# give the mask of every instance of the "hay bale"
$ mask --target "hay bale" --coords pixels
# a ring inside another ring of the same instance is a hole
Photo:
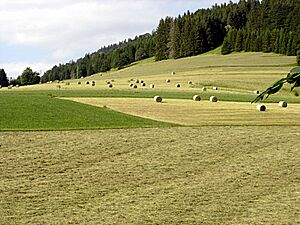
[[[113,79],[111,79],[111,82],[115,82],[115,80]]]
[[[61,88],[61,85],[59,85],[55,86],[59,89]]]
[[[111,84],[112,83],[108,84],[108,88],[112,88],[114,86]]]
[[[12,87],[14,86],[10,85],[9,84],[8,89],[12,89]]]
[[[141,83],[141,86],[146,86],[146,84],[145,83]]]
[[[262,104],[260,104],[256,106],[256,109],[259,111],[266,111],[266,106]]]
[[[106,84],[111,84],[111,82],[110,81],[106,81]]]
[[[76,83],[79,85],[81,85],[81,82],[79,81]]]
[[[140,83],[144,83],[143,79],[142,81],[141,79]]]
[[[155,102],[162,102],[162,98],[159,96],[155,96],[154,99]]]
[[[175,86],[175,87],[180,88],[180,84],[178,82]]]
[[[188,81],[188,85],[192,85],[194,83],[192,81]]]
[[[83,79],[85,77],[81,76],[80,79]]]
[[[201,101],[201,97],[198,95],[194,95],[193,98],[194,101]]]
[[[16,88],[19,88],[20,87],[18,83],[16,86]]]
[[[287,102],[283,101],[280,101],[279,104],[280,107],[286,108],[287,106]]]
[[[211,102],[217,102],[218,100],[216,96],[211,96],[210,99]]]
[[[155,88],[155,85],[154,84],[150,84],[150,88]]]
[[[135,81],[135,83],[139,83],[140,82],[137,78]]]
[[[66,82],[65,85],[70,85],[70,82]]]
[[[166,79],[166,83],[170,83],[170,79]]]
[[[257,90],[256,90],[252,93],[257,94],[261,93]]]
[[[129,87],[133,87],[133,85],[135,84],[131,83],[130,82]]]
[[[207,90],[206,86],[205,88],[204,86],[202,89],[203,92],[206,92]]]
[[[86,81],[85,84],[88,85],[91,83],[88,81]]]
[[[177,73],[173,71],[172,73],[171,71],[171,75],[175,75]]]
[[[218,90],[218,87],[213,87],[213,90]]]
[[[1,84],[0,86],[0,90],[2,88]]]
[[[96,84],[97,83],[92,83],[92,86],[95,86]]]
[[[137,88],[137,85],[133,85],[132,88],[135,89]]]

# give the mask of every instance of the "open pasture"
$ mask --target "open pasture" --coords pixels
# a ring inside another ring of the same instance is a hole
[[[199,90],[204,86],[210,88],[217,86],[221,91],[233,93],[240,93],[251,94],[255,90],[262,91],[278,79],[286,75],[295,65],[295,57],[282,56],[271,53],[241,53],[239,54],[233,54],[225,56],[210,54],[174,60],[170,60],[155,62],[150,59],[136,63],[122,70],[109,72],[86,77],[82,79],[78,79],[67,81],[64,83],[58,84],[54,82],[50,84],[37,85],[15,89],[20,91],[33,90],[59,90],[62,96],[65,90],[82,90],[86,91],[101,90],[131,90],[128,84],[134,80],[142,80],[147,84],[141,87],[140,83],[136,83],[138,90],[145,91],[151,89],[149,84],[154,84],[155,90],[172,91],[180,92],[187,91]],[[109,89],[107,82],[111,83],[113,87]],[[95,81],[96,85],[92,86],[90,81]],[[180,84],[180,89],[174,86],[178,83]],[[168,84],[165,79],[171,79]],[[176,71],[175,75],[170,74],[174,71]],[[89,80],[89,86],[85,83]],[[131,94],[134,96],[134,89]],[[187,83],[192,80],[192,84]],[[71,84],[66,86],[66,82]],[[81,82],[80,86],[77,82]]]
[[[17,224],[29,224],[33,225],[44,224],[155,224],[245,224],[249,225],[264,224],[300,224],[299,206],[300,202],[299,187],[300,171],[299,126],[206,126],[193,128],[188,127],[129,129],[82,131],[20,132],[0,132],[0,219],[0,224],[10,225]]]

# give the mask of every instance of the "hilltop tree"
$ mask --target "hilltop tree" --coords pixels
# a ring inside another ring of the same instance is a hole
[[[38,84],[40,82],[40,78],[39,73],[35,72],[33,72],[33,70],[29,67],[27,67],[22,73],[20,77],[20,79],[21,85],[25,85]]]
[[[4,87],[8,86],[8,81],[7,76],[4,70],[5,69],[0,69],[0,84],[3,88]]]

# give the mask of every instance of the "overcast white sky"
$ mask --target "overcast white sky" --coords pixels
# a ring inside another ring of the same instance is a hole
[[[176,16],[189,10],[193,12],[201,8],[208,8],[217,3],[229,2],[226,0],[108,0],[0,0],[0,68],[4,68],[9,77],[16,77],[28,66],[38,72],[47,70],[56,64],[63,63],[80,58],[86,53],[97,51],[100,47],[119,42],[128,38],[133,38],[138,35],[150,32],[156,28],[160,19],[169,16]]]

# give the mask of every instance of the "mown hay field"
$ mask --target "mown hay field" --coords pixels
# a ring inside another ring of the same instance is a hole
[[[299,224],[300,187],[299,110],[300,98],[295,96],[296,92],[290,93],[287,89],[269,98],[266,112],[259,112],[250,103],[255,97],[254,90],[262,91],[276,80],[286,75],[295,64],[295,57],[290,57],[259,53],[244,53],[225,56],[205,55],[183,59],[154,62],[149,59],[119,71],[113,71],[81,79],[9,89],[0,89],[0,191],[0,225],[23,224],[197,224],[248,224]],[[147,85],[133,90],[127,80],[142,79]],[[276,103],[282,99],[288,102],[288,108],[280,108]],[[211,95],[217,96],[220,100],[215,103],[207,102]],[[199,102],[191,101],[194,94],[199,94],[203,99]],[[159,94],[163,99],[163,103],[156,103],[152,98]],[[93,80],[97,82],[95,86],[84,84]],[[108,88],[106,81],[113,83],[113,88]],[[207,92],[201,92],[203,86],[207,87]],[[150,88],[149,84],[154,84],[156,88]],[[180,89],[174,86],[180,82]],[[70,97],[79,102],[70,101]],[[211,89],[218,86],[218,90]]]
[[[86,131],[18,132],[0,132],[1,151],[0,164],[0,224],[10,225],[15,224],[209,224],[300,224],[299,208],[300,202],[300,171],[299,126],[207,126],[203,127],[154,128]]]
[[[64,98],[77,102],[100,107],[106,107],[116,111],[149,119],[190,126],[211,125],[282,125],[286,126],[293,125],[300,125],[300,104],[289,104],[287,108],[282,108],[276,103],[270,103],[264,104],[267,108],[267,112],[260,112],[255,109],[256,104],[252,104],[244,102],[228,102],[226,101],[210,102],[206,100],[198,102],[197,101],[180,99],[163,99],[162,103],[155,102],[153,98],[99,98]]]

